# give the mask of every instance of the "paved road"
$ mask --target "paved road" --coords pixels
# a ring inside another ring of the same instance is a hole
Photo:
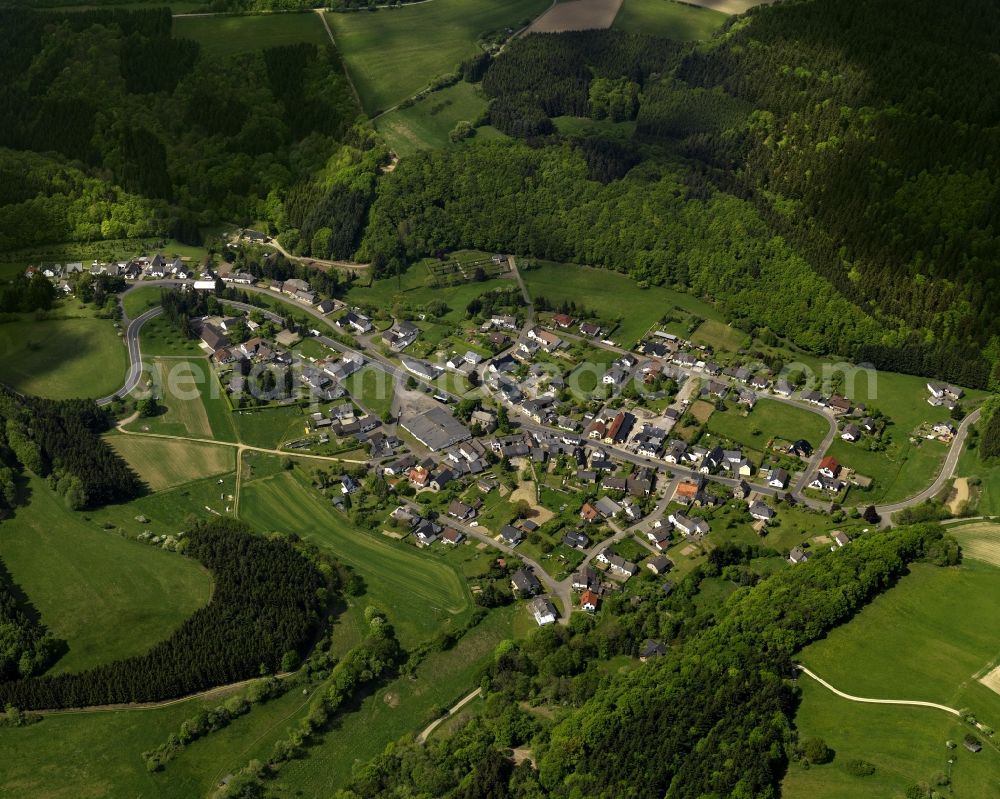
[[[885,522],[895,512],[923,502],[933,497],[941,491],[946,483],[954,474],[959,459],[963,450],[970,426],[976,423],[980,416],[980,409],[976,409],[965,418],[959,426],[937,477],[930,486],[917,494],[899,502],[877,506],[876,509]]]
[[[142,327],[146,322],[162,313],[162,309],[158,306],[147,311],[128,323],[125,335],[130,362],[129,369],[125,382],[121,389],[113,394],[96,400],[99,406],[104,406],[113,402],[116,398],[125,396],[137,387],[142,373],[142,362],[139,335]]]
[[[796,664],[798,669],[838,696],[853,702],[873,704],[914,706],[919,707],[926,707],[943,711],[953,715],[961,717],[961,712],[956,709],[936,703],[916,700],[902,700],[867,698],[851,695],[839,690],[801,664]]]

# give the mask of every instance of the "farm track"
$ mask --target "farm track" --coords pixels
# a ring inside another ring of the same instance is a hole
[[[803,665],[796,664],[799,670],[841,698],[858,703],[923,707],[940,710],[958,717],[962,715],[960,710],[936,703],[916,700],[879,699],[855,696],[844,692],[836,688]]]

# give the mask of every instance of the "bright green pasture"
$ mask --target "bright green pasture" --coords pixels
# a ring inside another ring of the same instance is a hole
[[[434,0],[428,3],[371,11],[326,14],[339,50],[347,65],[350,76],[360,95],[364,109],[372,116],[391,107],[420,90],[436,78],[453,71],[461,62],[480,51],[476,41],[483,33],[502,28],[519,28],[546,9],[548,0]]]
[[[761,449],[771,438],[780,438],[790,441],[804,439],[817,447],[829,431],[829,423],[823,415],[802,408],[762,397],[752,411],[744,417],[742,407],[727,406],[727,410],[723,412],[715,411],[708,420],[708,427],[710,431],[755,449]]]
[[[211,596],[211,577],[196,561],[144,544],[128,541],[89,522],[86,515],[66,509],[62,499],[54,494],[43,480],[30,479],[30,503],[0,525],[0,556],[15,583],[23,590],[55,637],[68,641],[68,651],[53,668],[55,673],[77,671],[143,652],[166,637]]]
[[[958,568],[942,568],[918,563],[896,586],[874,600],[849,623],[831,631],[827,637],[805,648],[798,659],[841,691],[857,696],[930,701],[969,711],[986,724],[995,727],[1000,716],[1000,697],[976,680],[1000,660],[1000,649],[995,634],[995,620],[1000,609],[1000,569],[970,560]],[[943,746],[947,739],[960,741],[969,728],[954,717],[933,709],[866,705],[843,700],[803,676],[800,680],[805,697],[796,720],[801,737],[820,735],[837,754],[832,764],[804,771],[792,765],[784,785],[785,795],[837,799],[858,796],[901,796],[910,784],[930,781],[935,774],[946,771],[948,756],[956,756],[952,777],[955,796],[991,796],[1000,777],[1000,751],[987,741],[982,752],[973,756],[960,746],[953,754]],[[843,771],[844,762],[859,757],[876,765],[878,772],[870,778],[855,778]]]
[[[32,316],[22,315],[0,325],[0,359],[3,381],[24,392],[56,399],[83,397],[99,397],[111,394],[123,385],[128,366],[128,357],[123,338],[111,320],[95,318],[92,309],[85,308],[75,300],[69,298],[56,313],[67,314],[66,318],[35,320]]]
[[[401,156],[425,149],[442,148],[450,144],[449,135],[459,121],[474,122],[486,108],[486,101],[479,88],[461,80],[455,85],[430,94],[408,108],[394,110],[378,118],[374,124],[394,152]],[[475,141],[475,136],[468,141]]]

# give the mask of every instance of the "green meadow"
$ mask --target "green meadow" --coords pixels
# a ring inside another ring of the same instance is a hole
[[[1000,721],[1000,696],[978,681],[1000,660],[994,625],[1000,606],[1000,569],[971,559],[959,567],[942,568],[915,563],[910,574],[860,612],[852,621],[831,631],[828,636],[804,649],[798,659],[836,688],[856,696],[930,701],[970,712],[992,728]],[[944,746],[946,739],[959,740],[971,729],[958,718],[933,709],[866,705],[843,700],[803,675],[799,681],[804,693],[796,721],[801,737],[821,736],[837,754],[831,764],[804,770],[792,763],[784,784],[786,795],[837,799],[858,796],[902,796],[910,784],[933,782],[936,774],[948,772],[948,757],[956,758],[951,773],[953,796],[991,796],[1000,777],[1000,750],[990,742],[975,756],[960,747],[953,752]],[[854,777],[844,769],[846,762],[861,758],[877,767],[872,777]]]
[[[427,86],[433,79],[452,72],[463,60],[479,52],[477,41],[482,34],[504,28],[518,29],[547,8],[548,0],[435,0],[429,3],[366,11],[327,14],[327,18],[352,81],[360,94],[364,109],[371,117],[388,109]]]
[[[381,116],[375,122],[376,128],[396,154],[405,156],[424,149],[442,148],[450,144],[449,135],[459,121],[474,123],[486,109],[486,100],[479,88],[461,80],[454,85],[430,94],[406,108],[397,109]],[[480,137],[478,131],[470,141],[474,141]]]
[[[90,522],[87,515],[67,510],[63,502],[43,480],[32,478],[29,484],[30,502],[0,527],[0,557],[16,583],[24,591],[54,636],[67,642],[68,650],[52,669],[55,673],[77,671],[143,652],[167,636],[210,597],[212,580],[197,562],[146,544],[129,541]]]
[[[753,449],[761,449],[771,438],[780,438],[790,441],[804,439],[817,447],[829,431],[829,423],[823,415],[802,408],[762,397],[750,413],[744,416],[744,408],[729,406],[724,412],[714,411],[707,422],[709,431],[724,436]]]
[[[677,307],[705,319],[722,320],[719,311],[707,303],[692,296],[661,287],[640,288],[637,282],[625,275],[608,270],[576,265],[544,262],[536,269],[521,272],[532,298],[545,297],[553,306],[568,300],[600,317],[618,318],[618,325],[610,334],[614,341],[624,347],[631,347],[660,319],[673,308]],[[608,297],[614,298],[615,302],[608,303]]]
[[[0,324],[0,361],[3,365],[3,381],[24,392],[54,399],[106,396],[122,386],[128,367],[128,354],[123,338],[112,321],[94,316],[94,311],[73,299],[68,299],[53,314],[54,318],[38,320],[22,314]]]

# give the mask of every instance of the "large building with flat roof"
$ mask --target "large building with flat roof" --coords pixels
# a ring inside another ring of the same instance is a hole
[[[422,413],[403,420],[401,426],[429,449],[435,452],[452,446],[471,437],[470,431],[444,408],[440,407],[434,407]]]

